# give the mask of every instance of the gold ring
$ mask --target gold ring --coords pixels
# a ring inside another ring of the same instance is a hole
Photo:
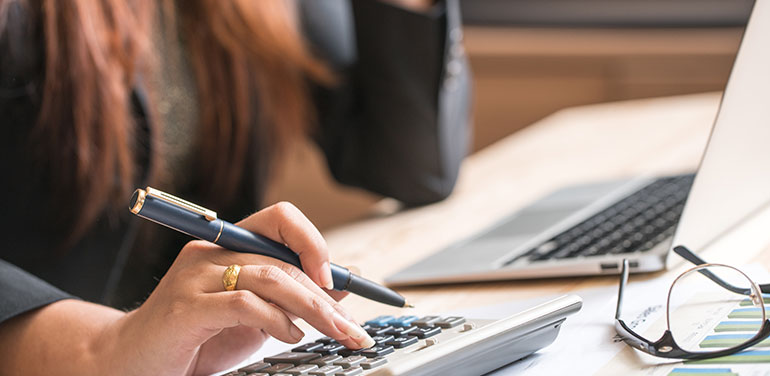
[[[223,275],[222,280],[224,287],[225,291],[233,291],[236,286],[241,266],[236,264],[228,266]]]

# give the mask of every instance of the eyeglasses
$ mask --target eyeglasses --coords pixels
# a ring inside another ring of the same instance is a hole
[[[624,289],[628,279],[629,269],[627,260],[623,261],[615,319],[615,330],[623,341],[636,349],[657,357],[683,359],[702,359],[726,356],[756,345],[770,335],[770,321],[766,316],[763,293],[770,293],[770,284],[758,285],[740,270],[728,265],[707,263],[683,246],[676,246],[675,252],[696,266],[685,271],[674,280],[668,292],[666,317],[668,326],[661,338],[653,342],[636,333],[620,318]],[[741,332],[737,335],[719,336],[717,340],[703,339],[699,332],[716,325],[718,321],[729,315],[738,318],[749,318],[753,320],[742,320],[733,322]]]

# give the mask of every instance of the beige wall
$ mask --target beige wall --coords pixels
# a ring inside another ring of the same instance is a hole
[[[474,76],[474,133],[473,149],[477,150],[563,107],[626,99],[720,90],[724,87],[742,32],[739,28],[709,29],[620,29],[487,28],[471,27],[465,31],[465,43],[470,59]],[[340,186],[331,180],[317,149],[308,142],[301,144],[288,155],[269,190],[267,202],[286,200],[294,203],[321,229],[368,215],[378,198],[365,192]]]

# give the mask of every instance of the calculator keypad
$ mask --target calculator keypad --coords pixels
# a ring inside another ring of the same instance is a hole
[[[400,351],[418,351],[429,346],[425,339],[441,334],[443,330],[459,331],[457,327],[466,322],[466,318],[454,316],[450,317],[426,316],[421,318],[416,316],[380,316],[366,322],[363,327],[375,340],[376,345],[367,349],[348,349],[330,337],[323,337],[313,342],[303,344],[294,348],[289,352],[280,353],[227,374],[227,376],[258,376],[267,375],[274,376],[291,375],[324,376],[340,376],[359,375],[386,365],[391,354]]]

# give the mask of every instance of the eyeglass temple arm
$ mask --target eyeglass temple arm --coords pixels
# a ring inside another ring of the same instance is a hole
[[[722,287],[728,290],[739,294],[750,295],[751,291],[750,289],[740,288],[728,283],[707,270],[700,270],[698,271]],[[673,251],[685,259],[696,265],[702,265],[708,263],[696,255],[686,247],[681,245],[674,247]],[[770,293],[770,284],[762,284],[760,287],[762,293]]]
[[[620,318],[621,312],[622,301],[624,289],[627,282],[628,276],[628,260],[624,259],[622,263],[622,267],[621,271],[619,287],[618,292],[618,297],[615,316],[616,320]]]

